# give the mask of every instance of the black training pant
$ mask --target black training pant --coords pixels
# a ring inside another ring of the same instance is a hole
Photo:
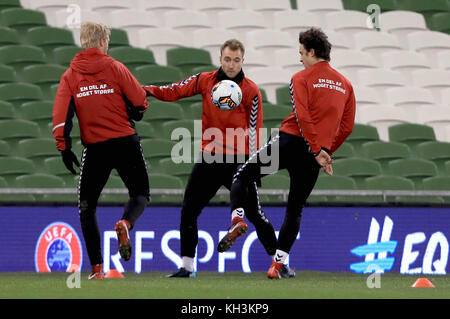
[[[130,198],[126,205],[122,219],[127,219],[130,223],[132,228],[139,217],[140,217],[149,201],[149,184],[147,170],[138,135],[131,135],[102,142],[89,144],[83,150],[78,188],[78,202],[79,212],[83,235],[87,249],[91,265],[101,264],[103,261],[101,251],[100,231],[97,224],[96,211],[98,200],[103,189],[108,180],[112,170],[116,169],[118,173],[128,190]]]
[[[285,217],[278,236],[277,248],[289,253],[299,231],[301,218],[302,210],[317,180],[320,168],[313,154],[309,152],[307,143],[303,138],[282,132],[273,137],[253,156],[238,170],[234,177],[231,189],[231,210],[245,206],[248,195],[253,196],[250,194],[246,194],[247,185],[253,184],[255,180],[282,169],[287,169],[290,176],[290,187]]]
[[[230,161],[223,159],[221,163],[216,162],[210,163],[203,161],[195,164],[193,168],[187,184],[184,196],[181,213],[180,231],[181,241],[181,256],[194,257],[196,247],[198,243],[198,233],[197,220],[203,209],[215,195],[222,185],[230,190],[232,179],[238,168],[242,163],[238,163],[238,157]],[[272,225],[261,210],[257,193],[256,183],[250,183],[245,191],[250,194],[249,201],[245,201],[244,205],[247,219],[254,224],[258,237],[268,254],[271,256],[275,254],[276,246],[276,239],[274,230]]]

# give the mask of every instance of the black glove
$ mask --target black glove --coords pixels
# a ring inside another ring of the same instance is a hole
[[[74,164],[78,167],[80,167],[80,164],[76,156],[70,149],[65,149],[67,150],[61,151],[62,159],[66,167],[71,173],[75,175],[76,173],[75,169],[73,168],[73,164]]]

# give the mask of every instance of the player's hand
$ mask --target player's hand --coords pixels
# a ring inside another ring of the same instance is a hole
[[[332,165],[333,161],[329,154],[326,151],[322,150],[321,150],[317,156],[315,158],[318,163],[322,168],[323,171],[327,174],[331,176],[333,173]]]
[[[80,167],[80,164],[75,154],[69,149],[62,151],[61,152],[63,162],[68,170],[73,174],[75,175],[76,173],[75,168],[74,170],[73,164],[74,164],[78,167]]]

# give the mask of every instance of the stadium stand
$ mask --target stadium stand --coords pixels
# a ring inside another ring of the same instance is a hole
[[[449,190],[450,163],[448,145],[450,141],[450,50],[449,3],[445,0],[424,1],[416,0],[329,0],[237,1],[195,0],[188,6],[184,0],[139,0],[134,3],[117,0],[82,2],[67,0],[9,0],[0,2],[0,161],[0,187],[8,187],[31,182],[31,177],[16,179],[19,175],[30,176],[45,174],[63,179],[65,187],[76,187],[76,179],[64,169],[56,151],[50,152],[52,104],[60,77],[75,54],[81,50],[79,40],[79,22],[89,20],[97,20],[110,25],[112,30],[109,54],[125,64],[143,84],[168,84],[205,70],[214,70],[219,64],[220,46],[226,39],[237,37],[246,45],[244,72],[262,88],[265,127],[278,127],[285,116],[291,112],[288,84],[292,75],[304,67],[299,63],[298,46],[298,33],[311,26],[318,26],[325,30],[333,46],[331,65],[342,71],[353,82],[357,103],[356,126],[348,140],[335,154],[335,177],[320,175],[316,189]],[[156,188],[182,189],[189,171],[170,164],[169,146],[177,142],[170,140],[173,128],[186,127],[193,136],[193,121],[201,117],[201,98],[196,96],[172,103],[149,100],[152,107],[141,122],[136,123],[150,167],[150,184]],[[401,196],[382,198],[347,196],[313,196],[310,202],[352,202],[365,200],[372,203],[385,201],[402,202],[420,201],[439,203],[450,198]],[[64,200],[70,197],[27,195],[1,195],[0,200]],[[381,8],[377,33],[368,22],[368,6],[374,2]],[[81,155],[82,146],[76,120],[72,133],[74,150]],[[181,195],[153,195],[153,201],[181,201]],[[122,187],[115,172],[107,188]],[[44,157],[37,159],[26,156],[33,150],[33,144]],[[427,173],[413,174],[408,172],[424,167]],[[282,173],[271,178],[286,181]],[[219,195],[216,199],[225,202],[228,195]],[[345,170],[351,164],[355,175]],[[114,196],[101,198],[114,201]],[[38,146],[44,140],[47,146]]]

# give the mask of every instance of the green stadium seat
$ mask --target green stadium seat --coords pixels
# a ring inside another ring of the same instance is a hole
[[[447,12],[450,10],[450,6],[447,0],[435,0],[431,1],[413,0],[396,0],[396,4],[397,10],[414,11],[423,14],[428,26],[432,26],[431,19],[432,15],[442,12]]]
[[[52,188],[61,189],[66,187],[66,184],[63,179],[57,176],[41,173],[35,173],[37,174],[22,175],[15,178],[14,186],[21,188]],[[77,197],[73,195],[61,194],[36,194],[32,196],[35,198],[35,201],[55,202],[66,201],[70,201],[75,202]]]
[[[0,46],[9,45],[16,45],[21,44],[21,41],[20,36],[17,30],[6,27],[1,27],[0,25]]]
[[[361,155],[361,148],[362,144],[371,141],[378,141],[380,140],[378,132],[376,127],[359,123],[355,123],[354,128],[352,132],[345,141],[350,143],[354,148],[357,155]]]
[[[156,64],[154,56],[152,51],[147,49],[131,47],[116,47],[108,50],[108,54],[115,59],[121,62],[128,68],[129,68],[132,73],[136,67],[148,65],[154,65]]]
[[[168,174],[158,173],[154,173],[149,175],[150,189],[183,189],[183,180],[175,176],[172,176]],[[151,190],[151,195],[150,199],[152,203],[175,202],[181,203],[183,195],[153,195]]]
[[[411,191],[415,190],[415,185],[412,180],[400,176],[382,175],[370,177],[365,179],[365,188],[368,190],[392,190]],[[369,196],[365,197],[365,201],[376,202],[381,202],[385,201],[390,202],[404,201],[404,197],[400,196],[388,196],[384,200],[382,196]]]
[[[264,89],[260,88],[260,91],[262,99],[263,104],[264,106],[264,104],[269,102],[268,99],[266,91]]]
[[[0,157],[0,175],[7,181],[10,186],[13,186],[16,177],[21,175],[28,174],[35,174],[36,168],[32,160],[27,159],[19,157],[11,156],[7,156],[5,157]]]
[[[68,171],[63,162],[61,157],[57,157],[50,157],[45,159],[43,164],[45,169],[45,172],[48,174],[58,176],[63,179],[66,185],[66,187],[75,187],[77,186],[76,179],[74,179],[74,175],[70,172]]]
[[[181,70],[177,68],[172,66],[152,65],[145,65],[147,66],[136,67],[134,73],[138,81],[143,85],[164,85],[169,84],[180,81],[184,78],[183,74]]]
[[[278,172],[271,175],[264,176],[261,180],[261,185],[260,189],[289,190],[290,186],[290,178]],[[285,201],[284,195],[260,195],[260,202],[272,202],[274,201],[281,202]],[[229,202],[229,197],[228,200]]]
[[[54,139],[48,138],[33,138],[29,139],[23,139],[18,142],[17,149],[18,154],[22,157],[27,158],[33,160],[37,167],[44,167],[44,159],[51,157],[56,157],[60,158],[60,153],[61,152],[57,151]]]
[[[53,102],[51,101],[33,101],[27,102],[22,104],[19,109],[18,109],[22,118],[26,120],[32,121],[38,124],[42,132],[46,132],[48,128],[48,124],[52,122]]]
[[[450,160],[450,142],[445,142],[436,141],[432,142],[427,142],[421,143],[417,145],[417,150],[420,157],[424,159],[433,161],[437,166],[440,174],[446,174],[445,167],[445,162]]]
[[[75,55],[79,52],[83,50],[81,47],[75,46],[64,46],[60,47],[54,48],[52,52],[53,62],[54,63],[68,67],[70,66],[70,63]]]
[[[144,139],[140,141],[143,150],[144,156],[150,164],[152,171],[159,170],[159,161],[164,158],[170,158],[172,149],[176,143],[170,140],[158,139]]]
[[[149,103],[151,108],[144,114],[143,120],[150,123],[154,128],[156,130],[160,130],[162,123],[172,120],[177,120],[184,119],[185,115],[183,110],[180,104],[173,102],[153,101]]]
[[[3,177],[0,177],[0,188],[4,188],[8,187],[8,185],[6,181]]]
[[[21,0],[3,0],[1,1],[0,2],[0,11],[5,9],[14,8],[20,8],[22,7],[20,1]]]
[[[364,157],[378,161],[381,165],[382,169],[385,174],[389,174],[389,167],[388,163],[393,160],[410,158],[412,156],[411,151],[408,145],[402,143],[396,142],[392,142],[376,141],[374,142],[367,142],[362,144],[361,148],[362,154]]]
[[[352,10],[366,12],[369,5],[374,4],[378,5],[380,7],[381,11],[381,12],[385,12],[389,11],[398,10],[396,4],[396,0],[379,0],[375,1],[371,0],[342,0],[343,5],[345,10]]]
[[[432,141],[436,141],[436,138],[434,130],[431,126],[421,124],[411,123],[405,123],[401,124],[398,124],[388,127],[389,136],[389,140],[394,142],[398,142],[407,144],[410,148],[413,156],[417,156],[416,146],[423,142]]]
[[[126,31],[121,29],[113,28],[111,28],[111,33],[110,37],[109,48],[114,48],[122,46],[130,46],[129,39]]]
[[[0,20],[2,24],[8,27],[16,29],[21,35],[25,35],[28,30],[33,27],[39,26],[43,26],[47,25],[45,14],[43,12],[35,10],[20,8],[8,8],[10,9],[5,9],[0,12]]]
[[[10,103],[5,101],[1,101],[0,99],[0,120],[9,119],[14,119],[17,117],[14,106]]]
[[[195,121],[193,120],[175,120],[171,121],[168,121],[162,124],[162,128],[159,136],[158,137],[167,139],[172,140],[172,134],[176,129],[181,129],[174,133],[180,133],[174,135],[174,139],[178,139],[182,138],[178,135],[183,135],[183,137],[190,137],[191,141],[195,138],[201,139],[201,136],[194,136],[195,130],[194,131]],[[189,132],[190,136],[187,136],[186,128]],[[201,127],[200,130],[201,133]]]
[[[21,105],[26,102],[39,100],[43,100],[43,94],[41,88],[38,86],[33,84],[16,82],[17,83],[12,83],[0,84],[0,100],[7,101],[13,104],[17,109]]]
[[[0,139],[7,141],[10,144],[12,151],[15,151],[17,146],[17,142],[22,139],[31,138],[35,138],[40,137],[41,134],[39,126],[33,122],[21,119],[11,119],[7,120],[0,120]]]
[[[159,166],[161,170],[163,173],[177,177],[181,179],[183,183],[183,185],[186,185],[188,178],[190,175],[194,164],[192,163],[175,163],[172,158],[164,158],[166,159],[161,159],[159,162]]]
[[[154,128],[151,124],[141,120],[141,121],[136,122],[134,123],[136,132],[137,132],[139,136],[143,139],[148,138],[152,138],[156,137],[157,133],[156,133]]]
[[[391,173],[396,175],[411,179],[415,184],[417,190],[422,189],[422,180],[425,178],[432,177],[438,175],[438,170],[436,164],[432,161],[420,159],[400,159],[389,162],[389,166]]]
[[[30,44],[42,48],[46,54],[49,62],[53,62],[51,61],[52,53],[54,48],[66,46],[73,46],[75,45],[73,33],[69,30],[61,28],[56,27],[44,26],[40,26],[29,29],[26,35],[26,41]]]
[[[100,194],[99,202],[126,202],[129,198],[129,196],[127,192],[124,194],[107,194],[103,191],[101,195]],[[117,175],[111,174],[103,190],[108,189],[126,189],[126,187],[123,182],[121,178]]]
[[[11,149],[8,142],[6,141],[0,140],[0,157],[11,156]]]
[[[15,70],[10,66],[4,65],[0,65],[0,84],[5,83],[17,82],[17,78]]]
[[[323,174],[319,176],[313,190],[356,190],[357,186],[355,180],[350,177],[335,175],[331,176]],[[347,202],[361,201],[363,197],[349,196],[336,196],[310,195],[307,202],[311,203],[316,202]]]
[[[204,72],[210,72],[215,71],[219,68],[217,66],[213,65],[200,65],[202,66],[197,66],[192,68],[192,74],[196,74]]]
[[[432,177],[426,178],[422,181],[423,183],[423,190],[430,191],[450,191],[450,176],[434,176],[436,177]],[[443,197],[444,201],[446,202],[450,202],[450,197]]]
[[[354,179],[358,187],[363,188],[364,186],[364,180],[369,177],[380,175],[382,171],[380,163],[375,160],[357,157],[352,158],[346,158],[335,160],[333,164],[333,171],[335,175],[344,176],[350,177]]]
[[[189,97],[183,98],[177,101],[177,103],[179,103],[183,109],[183,110],[189,107],[190,104],[201,102],[203,101],[202,95],[200,94],[196,94],[196,95]]]
[[[186,106],[188,107],[184,109],[185,118],[188,119],[197,120],[201,119],[201,117],[203,113],[203,102],[196,102]]]
[[[209,51],[202,49],[198,48],[184,47],[179,47],[177,48],[171,48],[166,51],[167,60],[167,64],[178,68],[183,72],[184,78],[196,73],[191,70],[196,67],[203,66],[213,66]]]
[[[283,120],[292,113],[292,108],[288,106],[280,104],[275,105],[268,103],[263,103],[263,126],[267,128],[279,128]]]
[[[446,161],[444,164],[445,166],[445,170],[447,175],[450,175],[450,161]]]
[[[332,154],[332,158],[335,160],[339,159],[344,158],[356,157],[356,153],[354,148],[351,143],[345,142]]]
[[[51,100],[52,98],[51,85],[59,83],[62,75],[67,69],[66,67],[60,65],[54,64],[39,64],[37,65],[31,65],[24,68],[22,74],[24,81],[34,84],[39,85],[46,99]]]
[[[291,105],[291,99],[289,86],[282,86],[284,87],[280,87],[275,90],[276,96],[276,100],[277,104],[286,105],[292,106]]]
[[[46,57],[44,52],[41,48],[33,46],[27,45],[9,45],[0,47],[0,63],[12,66],[16,71],[20,74],[24,67],[33,64],[37,64],[46,63]]]
[[[440,12],[442,13],[437,13],[432,15],[430,19],[431,29],[434,29],[433,30],[450,34],[450,12]]]

